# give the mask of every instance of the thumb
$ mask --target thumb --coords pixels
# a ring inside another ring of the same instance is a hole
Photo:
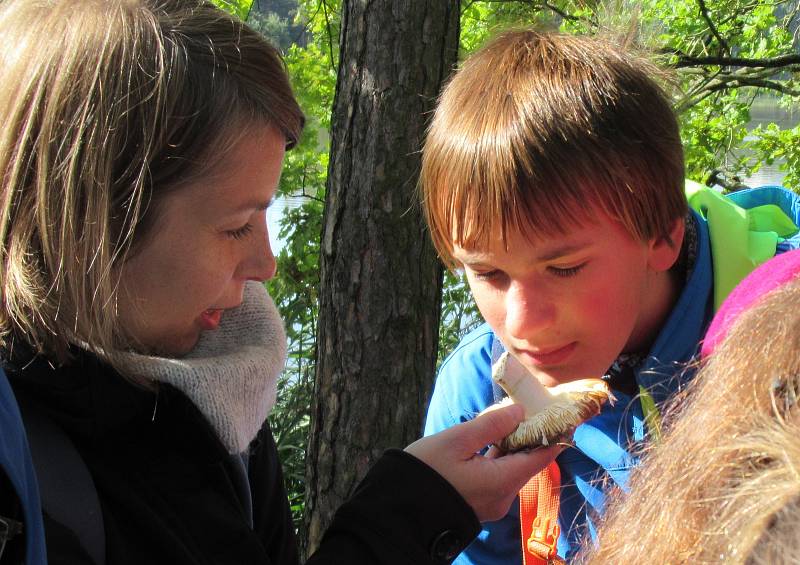
[[[514,431],[524,417],[524,410],[521,405],[511,404],[506,406],[490,409],[480,414],[472,420],[462,424],[462,441],[466,449],[473,453],[478,450],[483,449],[488,444],[497,442]]]

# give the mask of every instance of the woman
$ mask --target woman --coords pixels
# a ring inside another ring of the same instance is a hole
[[[0,359],[21,405],[42,413],[67,435],[89,472],[102,511],[105,559],[110,563],[296,563],[298,557],[276,449],[266,418],[275,398],[276,380],[286,357],[280,317],[261,283],[276,273],[264,216],[278,185],[284,154],[299,138],[304,122],[276,51],[246,26],[201,0],[7,0],[0,5],[0,123],[0,275],[3,303],[0,312]],[[522,484],[557,454],[554,449],[497,458],[474,456],[480,448],[510,432],[523,415],[514,407],[386,454],[339,512],[312,563],[441,563],[458,553],[478,531],[478,520],[502,516]],[[94,549],[68,524],[45,511],[44,522],[50,563],[91,563]]]

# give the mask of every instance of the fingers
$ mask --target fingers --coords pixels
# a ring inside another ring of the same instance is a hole
[[[520,488],[534,475],[538,473],[554,460],[563,449],[563,446],[556,445],[529,450],[505,455],[494,460],[498,468],[498,476],[508,484],[518,485],[516,491]]]
[[[522,407],[515,404],[506,406],[482,413],[472,420],[450,429],[453,430],[459,429],[462,442],[466,450],[471,453],[484,448],[488,444],[497,442],[514,431],[525,415]]]
[[[552,446],[545,448],[540,448],[527,452],[520,452],[502,455],[493,459],[476,456],[469,462],[473,464],[468,475],[480,488],[463,489],[465,493],[471,493],[473,497],[465,496],[481,521],[497,520],[506,514],[516,495],[527,482],[551,463],[563,448],[559,446]]]

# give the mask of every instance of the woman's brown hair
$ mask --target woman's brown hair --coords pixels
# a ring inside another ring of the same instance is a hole
[[[270,125],[283,133],[289,147],[296,143],[304,123],[278,52],[266,41],[240,21],[202,0],[5,0],[0,7],[0,124],[0,293],[0,348],[8,349],[17,338],[58,362],[66,361],[70,344],[80,343],[102,354],[126,345],[126,331],[117,324],[116,300],[119,266],[146,235],[158,208],[159,197],[211,171],[225,159],[226,150],[255,126]]]

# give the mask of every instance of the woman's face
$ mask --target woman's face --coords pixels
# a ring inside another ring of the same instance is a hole
[[[120,322],[135,342],[134,347],[143,352],[178,357],[192,350],[202,331],[216,330],[225,311],[242,303],[244,283],[249,280],[265,281],[274,276],[276,267],[267,232],[266,210],[277,190],[285,149],[285,139],[274,127],[264,127],[246,135],[231,150],[215,173],[166,195],[160,202],[156,220],[142,245],[122,267],[119,306]]]

